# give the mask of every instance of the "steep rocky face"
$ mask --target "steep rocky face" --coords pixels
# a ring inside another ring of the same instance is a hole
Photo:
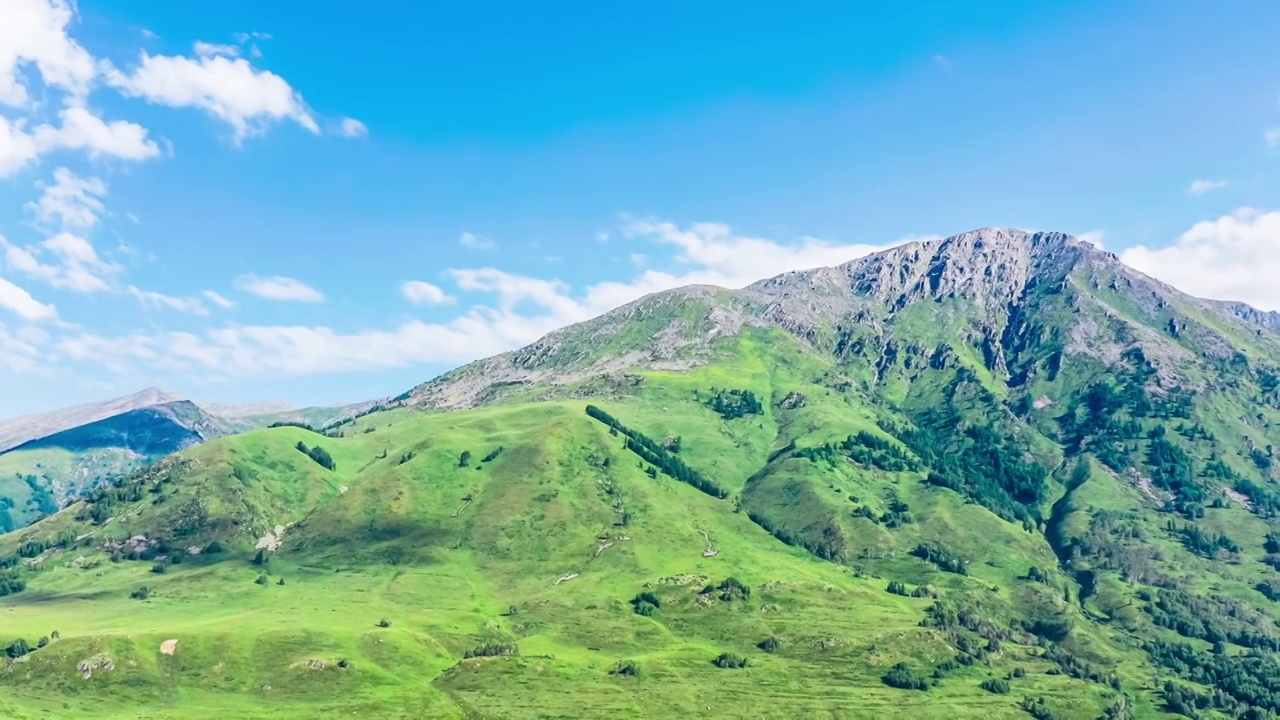
[[[1242,302],[1234,301],[1208,301],[1213,305],[1247,322],[1271,330],[1280,330],[1280,312],[1259,310]]]

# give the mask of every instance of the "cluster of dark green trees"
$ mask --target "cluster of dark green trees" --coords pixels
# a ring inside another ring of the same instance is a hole
[[[11,512],[15,506],[15,501],[10,497],[0,495],[0,534],[11,532],[15,529],[15,524]]]
[[[1184,643],[1157,640],[1147,644],[1145,648],[1152,660],[1183,678],[1213,688],[1208,694],[1167,681],[1162,693],[1169,710],[1191,717],[1199,717],[1199,711],[1212,708],[1234,717],[1261,720],[1273,718],[1280,707],[1280,665],[1273,655],[1255,650],[1245,654],[1235,655],[1204,652]]]
[[[918,471],[921,465],[916,458],[896,444],[882,437],[861,430],[838,443],[827,443],[817,446],[799,449],[794,452],[795,457],[803,457],[815,462],[821,460],[834,463],[845,457],[865,467],[872,467],[891,472]]]
[[[763,413],[762,403],[751,390],[723,389],[712,387],[711,396],[704,400],[704,404],[726,420],[731,420],[743,417],[747,415],[759,415]]]
[[[711,594],[716,594],[721,602],[730,602],[749,599],[751,591],[749,587],[733,577],[729,577],[718,584],[710,584],[704,587],[700,594],[706,595]]]
[[[961,558],[934,544],[921,543],[912,550],[910,554],[933,564],[943,571],[963,575],[968,575],[967,562]]]
[[[1210,559],[1214,559],[1222,552],[1237,554],[1241,551],[1240,545],[1227,536],[1203,531],[1194,524],[1188,524],[1180,525],[1171,519],[1165,526],[1168,531],[1178,537],[1183,545],[1191,552]]]
[[[748,658],[731,653],[726,652],[719,655],[712,661],[715,666],[724,669],[741,669],[749,666],[750,662]]]
[[[295,427],[314,432],[318,431],[308,423],[295,421],[278,421],[270,424],[267,428]]]
[[[295,447],[301,452],[309,457],[320,466],[332,471],[336,470],[336,463],[328,452],[319,446],[309,447],[303,442],[299,441]]]
[[[25,582],[15,574],[5,573],[7,574],[0,574],[0,597],[2,597],[21,592],[26,588]]]
[[[913,690],[927,690],[934,684],[934,680],[929,676],[911,669],[905,662],[898,662],[882,678],[882,682],[891,687]]]
[[[140,502],[144,496],[142,481],[119,478],[113,482],[91,491],[85,498],[85,507],[77,514],[76,519],[82,521],[88,520],[95,524],[100,525],[113,516],[119,505]]]
[[[645,591],[636,595],[630,602],[636,614],[647,617],[653,615],[661,606],[661,601],[655,594],[649,591]]]
[[[1280,652],[1280,639],[1266,630],[1264,617],[1244,604],[1228,597],[1204,597],[1176,588],[1161,588],[1144,607],[1156,625],[1170,629],[1185,637],[1199,639],[1210,643],[1229,642],[1243,647]],[[1149,591],[1143,591],[1140,595],[1151,596]]]
[[[518,645],[513,643],[512,644],[494,643],[486,643],[468,650],[464,654],[464,658],[488,657],[503,656],[515,656],[519,654]]]
[[[877,524],[881,524],[888,528],[893,529],[913,522],[909,506],[895,495],[890,498],[887,511],[878,515],[867,506],[859,506],[852,511],[852,516],[865,518]],[[851,502],[859,502],[855,496],[850,496]]]
[[[972,502],[982,505],[1006,520],[1017,521],[1039,521],[1039,507],[1048,496],[1047,469],[1028,458],[1026,450],[1010,435],[992,426],[976,424],[966,426],[956,411],[949,409],[935,409],[919,414],[914,427],[884,426],[886,431],[897,437],[932,469],[927,478],[930,484],[954,490]]]
[[[58,506],[49,488],[50,483],[42,483],[35,475],[27,474],[22,478],[30,491],[29,504],[35,507],[40,516],[46,516],[57,512]]]
[[[728,492],[700,473],[686,465],[682,460],[651,439],[636,431],[627,427],[607,413],[594,405],[587,405],[586,414],[610,427],[614,431],[624,436],[626,448],[670,477],[690,485],[711,496],[721,499],[728,497]]]

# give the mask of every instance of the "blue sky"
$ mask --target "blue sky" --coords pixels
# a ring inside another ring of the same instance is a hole
[[[1030,2],[802,3],[649,3],[621,11],[601,3],[374,3],[191,3],[1,0],[0,56],[0,418],[159,385],[201,400],[336,403],[394,394],[458,364],[515,346],[649,292],[695,281],[738,286],[783,270],[837,263],[907,239],[1000,225],[1088,234],[1132,264],[1191,292],[1280,309],[1280,175],[1280,54],[1273,51],[1280,6],[1269,2]]]

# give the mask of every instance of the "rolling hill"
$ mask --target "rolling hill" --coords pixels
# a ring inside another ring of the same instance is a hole
[[[1114,256],[1062,234],[986,229],[893,249],[837,267],[787,274],[738,290],[697,287],[662,293],[552,334],[526,348],[471,364],[406,392],[388,409],[339,420],[322,434],[291,426],[253,431],[194,446],[107,485],[27,529],[0,537],[0,639],[15,637],[1,675],[0,711],[7,716],[218,717],[306,716],[451,717],[939,717],[1273,717],[1279,710],[1280,490],[1272,464],[1280,403],[1280,337],[1266,314],[1235,304],[1196,299],[1123,266]]]

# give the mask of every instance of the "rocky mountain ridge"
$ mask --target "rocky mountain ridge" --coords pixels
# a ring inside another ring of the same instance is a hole
[[[596,318],[554,332],[523,348],[467,365],[410,390],[397,401],[404,406],[441,409],[473,408],[536,386],[555,395],[596,376],[622,377],[631,369],[686,369],[710,360],[716,342],[748,328],[775,328],[785,331],[811,347],[838,354],[873,345],[879,353],[899,354],[889,328],[915,313],[936,316],[929,320],[956,333],[953,342],[976,348],[988,369],[1024,380],[1045,357],[1026,355],[1029,350],[1060,344],[1059,352],[1086,357],[1102,365],[1117,363],[1126,348],[1143,347],[1163,381],[1186,381],[1186,365],[1226,361],[1242,349],[1264,354],[1280,352],[1280,314],[1261,312],[1241,303],[1194,298],[1122,264],[1116,255],[1064,233],[987,227],[941,239],[908,243],[837,266],[785,273],[738,290],[695,285],[649,295]],[[640,326],[647,332],[626,336],[619,331]]]

